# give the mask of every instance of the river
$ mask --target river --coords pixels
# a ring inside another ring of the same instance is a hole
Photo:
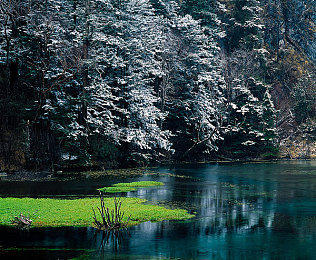
[[[96,195],[96,189],[117,182],[155,180],[164,182],[165,186],[143,189],[127,193],[126,196],[144,198],[151,203],[173,207],[184,208],[197,216],[187,221],[165,221],[157,223],[148,222],[129,228],[128,233],[121,234],[119,238],[111,236],[107,239],[103,237],[105,233],[96,233],[94,228],[49,228],[22,230],[0,226],[0,259],[25,259],[29,257],[36,259],[147,259],[316,259],[316,161],[280,161],[263,163],[226,163],[188,164],[160,167],[153,170],[164,174],[160,176],[147,176],[123,179],[95,178],[82,178],[59,181],[20,182],[0,181],[0,196],[63,196],[61,197]]]

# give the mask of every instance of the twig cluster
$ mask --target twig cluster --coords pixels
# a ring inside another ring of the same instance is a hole
[[[92,208],[94,214],[94,218],[93,216],[95,226],[100,230],[116,230],[124,228],[127,228],[128,223],[130,219],[130,215],[127,220],[128,221],[123,221],[124,214],[125,213],[121,211],[121,206],[122,202],[121,202],[120,198],[114,198],[114,209],[110,210],[109,208],[105,208],[103,194],[100,190],[99,192],[100,198],[100,202],[101,206],[97,208],[101,216],[101,221],[98,220],[95,213],[94,209]]]
[[[32,220],[28,217],[24,216],[21,212],[19,216],[15,216],[12,222],[13,224],[17,224],[20,227],[27,227],[31,225],[32,224]]]

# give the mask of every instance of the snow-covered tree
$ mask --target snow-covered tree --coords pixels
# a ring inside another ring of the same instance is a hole
[[[125,75],[121,79],[125,85],[124,88],[124,96],[126,104],[127,115],[126,124],[121,130],[124,140],[128,145],[133,157],[138,159],[145,160],[151,159],[156,156],[162,156],[164,152],[169,151],[171,146],[169,140],[170,132],[162,128],[162,124],[167,114],[163,110],[159,104],[161,100],[154,88],[155,79],[164,73],[161,70],[161,62],[156,56],[161,54],[161,44],[163,44],[161,21],[159,17],[155,16],[154,11],[149,1],[145,0],[140,1],[130,0],[125,5],[124,37],[126,46],[126,50],[124,58],[126,65]]]
[[[222,90],[225,84],[222,75],[222,70],[218,61],[218,55],[219,49],[213,35],[206,35],[205,31],[210,31],[200,26],[198,22],[188,15],[180,18],[177,24],[177,28],[180,33],[183,46],[182,52],[183,64],[185,67],[185,75],[187,79],[185,90],[187,92],[183,102],[187,107],[185,109],[185,120],[191,129],[190,138],[193,144],[186,153],[194,147],[198,145],[203,147],[200,151],[205,152],[209,152],[213,150],[217,150],[217,142],[221,137],[221,126],[223,117],[225,117],[223,107],[224,101]]]
[[[215,30],[201,26],[200,22],[194,19],[189,15],[180,15],[180,8],[175,1],[158,1],[153,1],[156,13],[161,15],[159,25],[161,26],[160,33],[156,33],[160,46],[157,46],[154,57],[157,62],[155,73],[155,89],[160,99],[159,101],[162,111],[167,111],[168,113],[164,126],[173,132],[174,136],[171,138],[174,142],[173,148],[176,152],[176,157],[186,156],[189,152],[198,150],[204,152],[216,149],[216,142],[220,137],[220,108],[223,101],[220,97],[221,89],[224,84],[219,63],[216,56],[219,50],[215,38]]]
[[[220,17],[222,21],[222,26],[226,33],[225,41],[226,45],[225,48],[230,52],[237,48],[241,47],[250,49],[257,48],[262,44],[263,40],[262,38],[263,36],[264,23],[262,14],[264,9],[261,6],[260,1],[256,0],[242,0],[230,1],[220,0],[218,4],[218,9],[220,13]]]
[[[226,64],[226,77],[227,89],[226,93],[228,102],[227,107],[228,115],[226,123],[225,150],[223,152],[230,156],[240,157],[249,156],[257,157],[265,153],[267,157],[275,155],[276,150],[274,148],[276,134],[275,123],[275,119],[276,111],[272,102],[269,87],[259,80],[261,68],[258,59],[257,52],[254,51],[250,52],[246,50],[236,50],[228,57],[222,57]]]

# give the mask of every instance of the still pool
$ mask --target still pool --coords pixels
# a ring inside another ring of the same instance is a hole
[[[195,213],[196,217],[183,222],[167,221],[155,223],[148,222],[129,228],[128,233],[121,233],[118,238],[112,234],[98,233],[92,228],[49,228],[22,230],[6,227],[0,227],[0,259],[70,259],[74,258],[79,259],[316,259],[316,161],[280,161],[264,163],[226,163],[190,164],[160,167],[154,170],[163,175],[145,175],[141,177],[115,179],[102,176],[95,178],[76,178],[54,181],[20,182],[4,180],[0,181],[0,196],[14,196],[45,197],[57,196],[66,197],[96,195],[96,189],[118,182],[154,180],[164,182],[165,186],[141,189],[126,193],[125,196],[143,198],[154,204],[187,209],[191,213]]]

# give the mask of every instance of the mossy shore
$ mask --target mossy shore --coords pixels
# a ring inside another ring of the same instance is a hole
[[[78,227],[89,226],[93,226],[93,216],[92,207],[96,210],[100,203],[99,198],[88,198],[69,200],[71,199],[59,199],[41,198],[37,199],[31,198],[0,198],[0,225],[12,225],[12,220],[14,216],[17,216],[21,213],[26,216],[30,215],[30,218],[33,220],[32,227],[50,227],[73,226]],[[137,198],[122,198],[122,210],[124,213],[124,220],[127,220],[128,216],[131,215],[129,225],[135,225],[143,222],[150,221],[155,222],[165,220],[184,220],[193,217],[184,210],[180,209],[171,210],[160,206],[144,204],[146,200]],[[110,208],[110,209],[114,207],[114,203],[113,198],[104,198],[105,206]]]

